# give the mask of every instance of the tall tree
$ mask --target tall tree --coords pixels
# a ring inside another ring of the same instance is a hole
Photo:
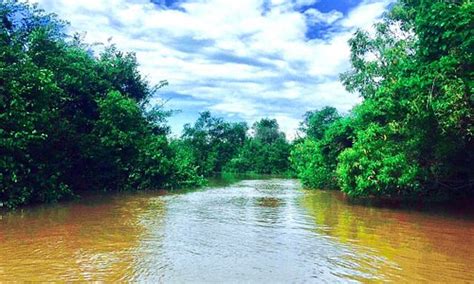
[[[148,111],[147,102],[156,90],[139,73],[135,55],[131,53],[124,53],[111,46],[96,56],[88,45],[84,44],[79,36],[68,37],[65,33],[66,24],[54,15],[45,12],[32,5],[18,1],[9,0],[0,2],[0,114],[0,206],[12,207],[33,202],[52,202],[78,194],[84,190],[97,190],[157,188],[165,186],[171,187],[201,183],[201,179],[191,164],[179,164],[178,155],[169,145],[166,134],[165,118],[168,112],[158,109]]]
[[[470,166],[473,162],[473,103],[472,97],[473,83],[472,53],[473,47],[473,15],[474,7],[472,1],[398,1],[381,24],[377,24],[375,35],[360,30],[350,42],[352,49],[352,70],[341,76],[349,91],[358,91],[365,100],[355,113],[358,121],[356,140],[353,147],[341,153],[339,171],[342,190],[354,195],[429,195],[434,194],[449,195],[468,192],[472,187],[473,173]]]
[[[318,140],[323,138],[325,132],[330,126],[333,123],[341,117],[336,108],[327,106],[319,110],[311,111],[307,112],[304,116],[304,121],[300,125],[300,129],[307,137]]]
[[[192,146],[196,163],[201,174],[206,175],[221,172],[224,166],[236,153],[240,147],[244,144],[248,127],[246,123],[232,123],[224,121],[222,118],[213,117],[210,112],[206,111],[201,113],[193,126],[187,123],[184,127],[182,138],[185,142]]]

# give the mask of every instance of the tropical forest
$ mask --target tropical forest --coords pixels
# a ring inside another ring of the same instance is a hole
[[[328,1],[294,0],[274,1],[246,0],[232,6],[231,1],[209,0],[162,1],[128,0],[71,2],[59,0],[41,1],[1,0],[0,9],[0,281],[110,281],[171,283],[380,282],[474,282],[474,2],[467,0],[394,0]],[[95,20],[100,24],[88,31],[76,24]],[[157,59],[151,49],[155,42],[163,56]],[[89,39],[96,35],[108,38],[102,42]],[[325,69],[330,60],[341,60],[333,67]],[[336,41],[346,52],[328,46]],[[144,33],[157,30],[152,39]],[[374,8],[381,10],[369,21]],[[359,26],[350,22],[371,21]],[[294,23],[296,38],[290,37]],[[130,38],[121,37],[130,30]]]

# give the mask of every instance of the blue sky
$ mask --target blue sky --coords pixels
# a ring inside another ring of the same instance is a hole
[[[304,112],[330,105],[345,113],[361,100],[356,94],[348,94],[338,80],[340,73],[348,69],[350,52],[347,41],[356,29],[370,29],[388,7],[391,0],[176,0],[34,0],[45,10],[56,13],[71,23],[71,32],[86,32],[85,39],[89,43],[106,42],[110,38],[122,50],[136,52],[142,73],[154,84],[167,79],[170,84],[158,92],[154,104],[166,99],[168,108],[182,110],[169,120],[175,134],[179,134],[184,123],[193,122],[200,112],[208,110],[214,114],[233,121],[242,120],[250,124],[262,117],[276,118],[290,140],[294,135]]]

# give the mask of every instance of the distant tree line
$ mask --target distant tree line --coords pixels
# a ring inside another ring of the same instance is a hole
[[[227,122],[220,118],[213,117],[209,111],[201,113],[194,125],[185,124],[181,139],[174,142],[181,145],[180,149],[187,149],[197,168],[199,174],[206,176],[224,172],[233,173],[276,174],[287,174],[289,169],[289,162],[290,144],[286,139],[284,133],[280,131],[277,120],[264,118],[254,123],[250,130],[246,122]]]

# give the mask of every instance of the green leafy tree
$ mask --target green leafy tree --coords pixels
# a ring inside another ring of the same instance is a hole
[[[305,121],[301,130],[305,131],[305,137],[302,142],[296,144],[291,153],[290,159],[297,176],[302,181],[303,185],[310,188],[325,189],[334,189],[338,187],[336,172],[337,160],[340,153],[345,149],[352,146],[353,132],[353,124],[354,122],[352,117],[341,117],[335,108],[326,107],[322,109],[310,112],[305,115]]]
[[[206,111],[201,113],[199,117],[193,126],[186,124],[183,131],[182,139],[193,148],[194,155],[194,159],[197,166],[199,174],[207,176],[221,172],[224,166],[237,152],[240,147],[244,144],[246,137],[246,133],[248,129],[246,123],[232,123],[226,122],[221,118],[213,117],[210,112]]]
[[[178,153],[170,146],[166,135],[170,129],[165,123],[169,112],[148,106],[149,99],[164,82],[157,86],[152,86],[140,75],[135,55],[117,50],[115,46],[107,46],[101,54],[95,55],[90,46],[84,44],[78,35],[70,37],[65,34],[66,24],[55,16],[38,9],[36,5],[10,0],[0,2],[0,111],[0,206],[12,207],[35,202],[52,202],[67,198],[86,190],[151,189],[183,185],[201,184],[201,179],[189,164],[177,162]]]
[[[381,23],[376,26],[376,33],[372,35],[362,31],[357,32],[350,42],[352,50],[352,69],[341,77],[348,90],[359,92],[365,100],[355,113],[357,129],[354,146],[340,154],[338,170],[342,190],[352,195],[407,196],[440,195],[449,196],[468,193],[472,187],[473,139],[472,61],[473,39],[472,23],[474,7],[471,1],[399,1]]]
[[[324,134],[331,124],[338,120],[341,116],[334,107],[326,106],[320,110],[307,112],[304,116],[304,120],[300,126],[300,130],[304,133],[306,137],[317,140],[323,139]]]
[[[354,109],[349,117],[341,119],[336,116],[329,116],[329,125],[324,118],[333,112],[328,108],[325,112],[307,113],[301,129],[307,133],[305,140],[294,147],[292,161],[298,175],[306,185],[319,188],[334,187],[336,178],[341,189],[352,196],[380,196],[421,198],[434,195],[449,196],[472,193],[473,177],[472,165],[473,161],[473,104],[472,95],[473,5],[471,1],[423,1],[401,0],[394,4],[381,23],[376,24],[374,32],[357,31],[350,41],[352,69],[341,76],[342,81],[349,91],[360,93],[364,101]]]
[[[225,167],[225,171],[230,172],[245,173],[268,174],[282,174],[288,172],[289,168],[289,156],[290,146],[285,137],[284,133],[280,131],[278,123],[275,119],[269,119],[265,118],[254,123],[252,127],[253,136],[248,137],[244,145]]]

